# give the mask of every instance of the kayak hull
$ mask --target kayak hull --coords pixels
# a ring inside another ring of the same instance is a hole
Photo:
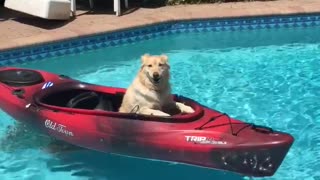
[[[43,71],[19,68],[7,67],[0,69],[0,108],[14,119],[28,124],[40,131],[60,140],[80,147],[103,152],[135,157],[181,163],[232,172],[254,177],[272,176],[278,169],[295,139],[288,133],[276,131],[268,127],[254,125],[232,118],[225,114],[200,104],[184,96],[172,95],[175,100],[192,106],[196,111],[191,114],[185,114],[175,113],[170,117],[139,115],[135,113],[121,113],[117,112],[126,89],[85,83],[65,76]]]

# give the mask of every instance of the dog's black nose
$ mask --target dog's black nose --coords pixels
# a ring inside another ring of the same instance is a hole
[[[155,72],[154,74],[153,72],[153,78],[155,79],[159,79],[159,73]]]

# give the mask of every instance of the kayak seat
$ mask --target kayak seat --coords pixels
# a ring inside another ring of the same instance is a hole
[[[89,91],[85,92],[83,92],[77,95],[69,100],[66,106],[70,108],[85,109],[93,110],[97,110],[114,111],[114,109],[112,105],[112,101],[106,96],[104,96],[95,92]]]
[[[113,104],[110,98],[109,98],[105,96],[101,95],[99,98],[99,104],[94,108],[97,110],[111,111],[115,111]]]

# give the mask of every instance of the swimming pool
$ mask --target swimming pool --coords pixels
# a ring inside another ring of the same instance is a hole
[[[0,62],[4,65],[42,69],[61,74],[65,74],[87,82],[113,86],[128,87],[139,67],[140,57],[143,53],[159,54],[166,53],[171,64],[173,91],[190,97],[210,107],[226,112],[231,116],[291,133],[295,137],[296,141],[275,176],[266,179],[320,179],[320,174],[317,170],[320,164],[320,137],[319,133],[320,127],[320,103],[319,99],[320,93],[320,38],[320,15],[315,15],[304,16],[219,20],[198,21],[179,23],[168,23],[147,28],[107,35],[103,35],[67,42],[17,51],[0,53]],[[48,139],[18,125],[14,121],[1,111],[0,132],[1,139],[0,150],[0,179],[51,179],[55,178],[70,179],[171,179],[179,178],[188,179],[243,179],[237,175],[188,166],[140,160],[110,155],[84,150],[47,152],[55,149]]]

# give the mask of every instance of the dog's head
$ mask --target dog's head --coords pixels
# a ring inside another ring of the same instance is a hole
[[[152,56],[148,54],[146,54],[141,57],[141,72],[148,78],[151,83],[156,85],[157,84],[161,83],[163,81],[168,81],[169,75],[169,69],[170,67],[168,61],[168,57],[165,55],[156,56]]]

